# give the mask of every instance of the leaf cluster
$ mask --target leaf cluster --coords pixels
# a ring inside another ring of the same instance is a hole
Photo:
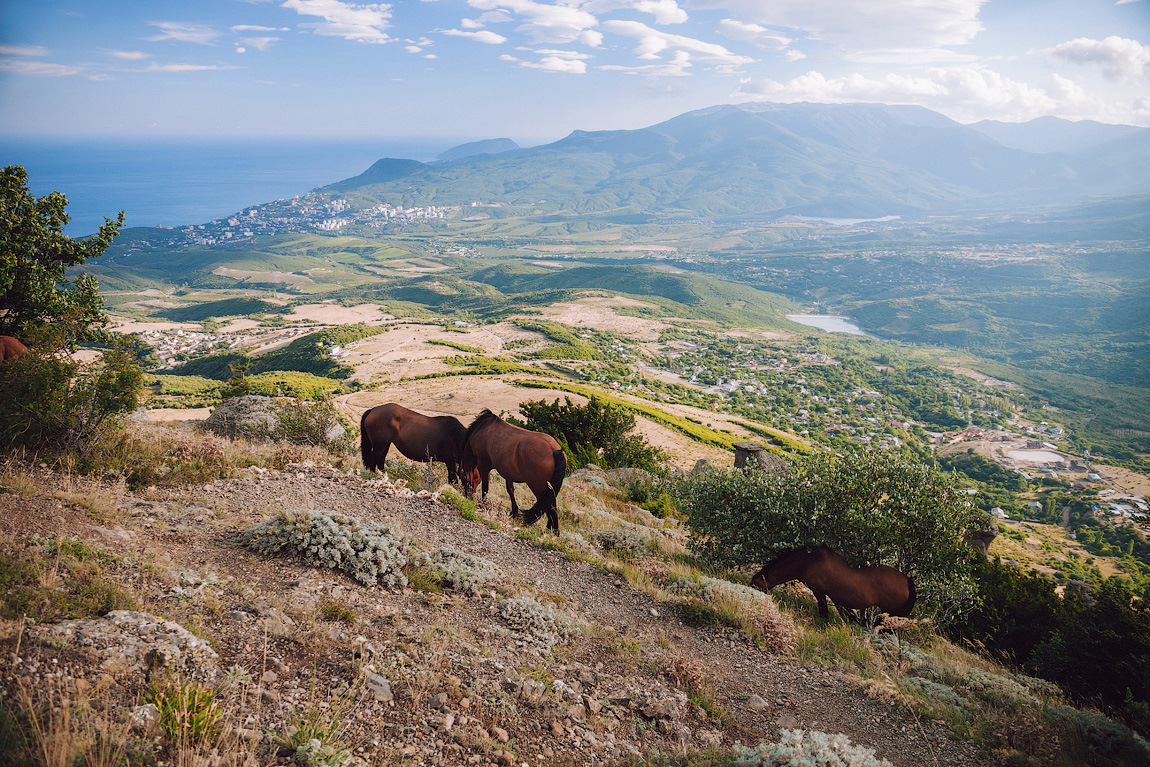
[[[962,535],[982,517],[982,512],[972,507],[950,478],[928,467],[888,453],[856,451],[839,454],[823,453],[795,457],[791,469],[779,471],[755,469],[723,471],[715,469],[688,476],[673,487],[680,511],[686,516],[690,529],[689,546],[701,557],[719,567],[743,567],[766,564],[786,550],[826,545],[844,554],[853,566],[888,564],[914,578],[920,598],[940,618],[970,606],[969,550]]]

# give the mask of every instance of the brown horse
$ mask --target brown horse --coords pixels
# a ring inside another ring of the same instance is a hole
[[[6,360],[15,359],[29,353],[29,349],[25,345],[15,338],[10,336],[0,336],[0,360]]]
[[[786,552],[762,568],[752,579],[752,586],[766,592],[778,585],[797,579],[813,592],[818,603],[820,617],[826,619],[829,614],[826,598],[829,596],[840,610],[844,608],[852,610],[876,607],[893,616],[908,617],[917,597],[913,580],[894,568],[886,565],[851,567],[843,555],[825,546],[820,546],[811,551],[797,549]]]
[[[361,417],[361,453],[364,465],[370,472],[383,468],[389,448],[393,443],[403,455],[414,461],[439,461],[446,464],[449,482],[456,483],[466,430],[459,420],[452,416],[427,416],[393,403],[389,403],[368,409]]]
[[[505,480],[512,507],[510,515],[514,518],[520,514],[514,495],[513,483],[526,483],[536,497],[536,504],[524,512],[525,523],[532,524],[545,513],[547,517],[547,529],[559,532],[557,504],[556,498],[565,477],[567,463],[564,451],[553,437],[545,433],[527,430],[507,423],[486,408],[468,427],[461,466],[465,486],[470,494],[474,494],[476,485],[481,479],[483,498],[488,494],[490,472],[494,467]]]

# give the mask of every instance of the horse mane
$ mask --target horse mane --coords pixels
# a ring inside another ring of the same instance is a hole
[[[484,427],[493,421],[501,421],[500,417],[494,413],[489,409],[485,408],[472,422],[467,428],[464,437],[464,444],[470,441],[471,437],[480,429]]]

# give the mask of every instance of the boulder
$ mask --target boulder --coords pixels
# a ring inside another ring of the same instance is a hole
[[[245,395],[227,399],[217,406],[201,425],[200,429],[228,438],[267,439],[277,422],[277,416],[274,398],[257,395]]]

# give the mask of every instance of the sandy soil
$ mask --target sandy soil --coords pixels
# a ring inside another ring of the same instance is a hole
[[[238,318],[230,322],[216,331],[220,334],[228,333],[242,332],[258,328],[262,325],[259,321],[245,318]]]
[[[333,303],[302,304],[295,307],[289,317],[295,320],[307,319],[328,325],[342,325],[362,323],[369,325],[379,325],[394,319],[392,315],[385,313],[379,305],[367,303],[351,307],[346,307]]]
[[[198,323],[156,322],[146,322],[112,314],[109,315],[112,331],[124,333],[138,333],[150,330],[163,331],[181,329],[201,332],[203,327]]]
[[[644,341],[654,341],[658,339],[659,331],[670,326],[665,322],[618,314],[614,307],[654,307],[650,304],[621,297],[608,297],[591,296],[571,302],[555,303],[543,311],[543,317],[575,327],[586,327],[602,331],[618,333]]]
[[[161,422],[166,421],[197,421],[206,419],[211,413],[212,408],[159,408],[155,409],[147,409],[148,420]]]

